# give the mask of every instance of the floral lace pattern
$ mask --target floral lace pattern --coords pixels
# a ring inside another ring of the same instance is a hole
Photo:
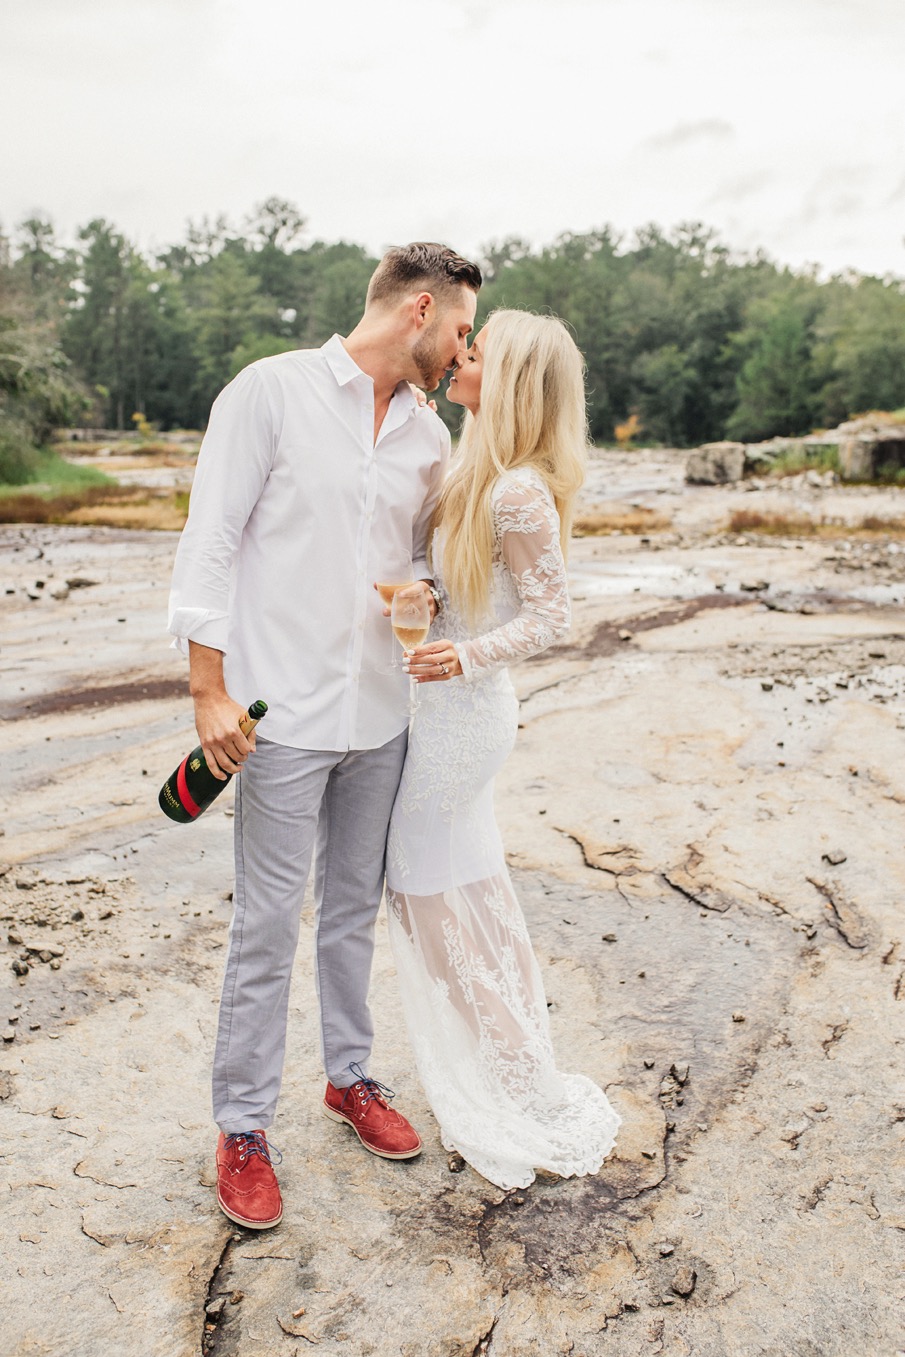
[[[492,494],[495,536],[489,629],[474,638],[445,593],[442,575],[442,541],[435,544],[435,579],[445,604],[434,630],[457,643],[464,677],[420,688],[410,734],[409,750],[390,828],[387,869],[389,930],[400,983],[406,1021],[419,1072],[447,1148],[457,1150],[480,1173],[503,1189],[529,1184],[538,1168],[564,1176],[595,1173],[613,1146],[619,1119],[600,1088],[582,1075],[563,1075],[556,1069],[543,984],[522,912],[512,887],[493,810],[493,779],[514,745],[518,706],[505,664],[542,650],[569,628],[570,610],[557,513],[542,479],[531,470],[501,476]]]
[[[455,642],[465,677],[471,681],[480,673],[541,652],[568,631],[571,615],[566,572],[559,539],[560,523],[552,498],[542,478],[530,468],[501,475],[492,492],[494,542],[492,559],[491,606],[495,626],[474,639],[461,616],[456,615],[442,586],[442,569],[437,572],[445,606],[438,622],[447,637]],[[434,551],[442,557],[442,541]]]

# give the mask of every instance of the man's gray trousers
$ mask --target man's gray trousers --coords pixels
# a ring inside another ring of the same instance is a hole
[[[387,829],[405,755],[406,731],[379,749],[344,752],[304,751],[257,738],[257,749],[236,779],[234,911],[221,1001],[213,1076],[214,1119],[226,1134],[271,1126],[282,1080],[291,974],[297,945],[301,907],[315,848],[315,977],[320,1010],[321,1046],[326,1077],[340,1088],[353,1082],[348,1066],[356,1062],[366,1071],[374,1032],[367,1000],[374,943],[374,925],[382,894]]]

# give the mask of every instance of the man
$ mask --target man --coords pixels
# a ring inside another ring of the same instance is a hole
[[[197,731],[212,773],[238,773],[235,827],[236,885],[213,1071],[213,1112],[218,1125],[218,1204],[229,1218],[249,1228],[268,1228],[281,1220],[282,1203],[265,1134],[273,1119],[282,1077],[290,980],[303,898],[315,843],[315,964],[328,1116],[351,1124],[367,1150],[399,1160],[419,1153],[421,1140],[368,1070],[373,1030],[367,999],[376,915],[381,897],[387,827],[404,759],[408,716],[406,679],[387,670],[388,626],[372,582],[386,577],[386,563],[407,554],[429,590],[425,540],[449,451],[449,436],[435,413],[417,402],[407,382],[435,390],[446,370],[463,362],[481,280],[480,269],[441,245],[419,243],[387,252],[371,279],[363,318],[345,341],[336,335],[319,350],[301,350],[258,361],[239,374],[216,399],[198,461],[188,521],[175,560],[169,628],[188,655]],[[248,703],[260,696],[270,707],[258,739],[244,736],[236,723]]]

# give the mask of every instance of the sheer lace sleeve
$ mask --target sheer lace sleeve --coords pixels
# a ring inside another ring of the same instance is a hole
[[[501,565],[508,571],[517,592],[520,608],[511,620],[477,638],[458,643],[456,648],[466,680],[482,672],[540,652],[566,633],[572,620],[566,573],[559,537],[559,518],[547,487],[536,475],[512,476],[501,479],[493,494],[494,527]]]

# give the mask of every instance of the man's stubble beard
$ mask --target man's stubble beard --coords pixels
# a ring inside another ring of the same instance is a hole
[[[447,368],[438,343],[429,331],[418,339],[412,348],[411,355],[420,377],[422,383],[426,390],[436,389],[443,374]]]

